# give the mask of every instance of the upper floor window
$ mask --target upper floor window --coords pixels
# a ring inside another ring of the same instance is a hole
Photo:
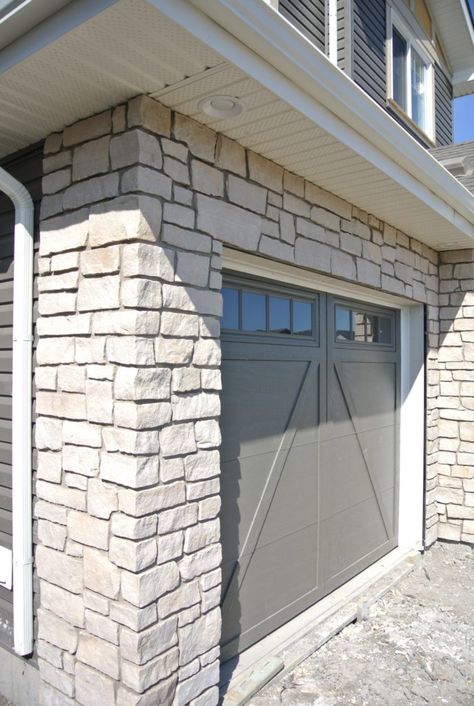
[[[434,140],[434,104],[433,63],[424,51],[420,41],[413,36],[408,28],[392,10],[389,26],[389,68],[388,95],[389,101],[395,109],[400,109],[429,139]]]

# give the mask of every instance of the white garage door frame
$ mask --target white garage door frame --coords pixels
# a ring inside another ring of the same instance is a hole
[[[244,252],[223,248],[223,268],[228,271],[244,274],[308,289],[342,296],[384,306],[388,306],[400,310],[401,363],[400,455],[398,549],[423,550],[424,492],[424,436],[425,432],[424,337],[424,305],[405,298],[327,276]]]

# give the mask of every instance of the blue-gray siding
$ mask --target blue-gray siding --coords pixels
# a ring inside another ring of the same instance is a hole
[[[451,144],[453,140],[453,124],[452,101],[452,85],[448,77],[440,66],[436,64],[435,69],[435,122],[436,146],[442,146]]]
[[[14,210],[10,200],[0,192],[0,545],[11,549],[12,541],[12,517],[11,513],[12,495],[12,447],[11,443],[12,357],[13,274],[14,252]],[[42,159],[42,147],[36,147],[4,159],[0,164],[10,173],[24,184],[31,194],[35,204],[35,273],[37,266],[37,254],[39,223],[39,211],[41,195]],[[12,610],[12,592],[0,586],[0,644],[11,648],[13,627]],[[36,286],[35,288],[34,317],[36,319]],[[32,465],[36,467],[35,458]]]
[[[369,96],[382,106],[386,105],[386,61],[385,48],[386,26],[386,13],[385,0],[353,0],[352,5],[352,78]]]
[[[323,52],[326,51],[326,4],[325,0],[280,0],[279,5],[279,12],[286,18]]]

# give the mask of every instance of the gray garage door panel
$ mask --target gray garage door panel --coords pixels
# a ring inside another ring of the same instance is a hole
[[[309,337],[270,336],[267,317],[267,329],[247,335],[241,330],[243,314],[234,317],[233,331],[223,331],[222,453],[222,502],[223,582],[222,605],[223,622],[222,657],[224,661],[257,641],[376,561],[397,545],[399,362],[396,343],[396,314],[382,311],[381,315],[392,319],[391,340],[383,345],[336,340],[335,306],[352,305],[323,295],[313,298],[318,325]],[[242,282],[239,296],[242,303],[245,288],[258,288],[258,284]],[[360,336],[360,325],[354,335]]]
[[[262,359],[226,360],[223,365],[223,375],[226,382],[222,398],[222,433],[226,440],[222,454],[223,533],[223,653],[225,657],[245,648],[283,622],[290,605],[301,604],[300,610],[314,601],[313,595],[317,590],[318,505],[317,470],[318,456],[319,378],[317,361],[288,359],[288,351],[279,351],[285,358],[277,360],[265,359],[265,346],[261,346]],[[238,343],[233,350],[233,356],[238,354]],[[287,562],[281,563],[281,556],[289,557]],[[258,379],[258,392],[254,391]]]

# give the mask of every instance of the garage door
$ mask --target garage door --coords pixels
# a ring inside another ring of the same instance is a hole
[[[397,519],[399,361],[397,312],[311,292],[228,278],[224,288],[224,314],[222,322],[223,372],[222,415],[222,503],[223,579],[222,605],[223,621],[222,656],[225,660],[253,644],[373,563],[397,545]]]

